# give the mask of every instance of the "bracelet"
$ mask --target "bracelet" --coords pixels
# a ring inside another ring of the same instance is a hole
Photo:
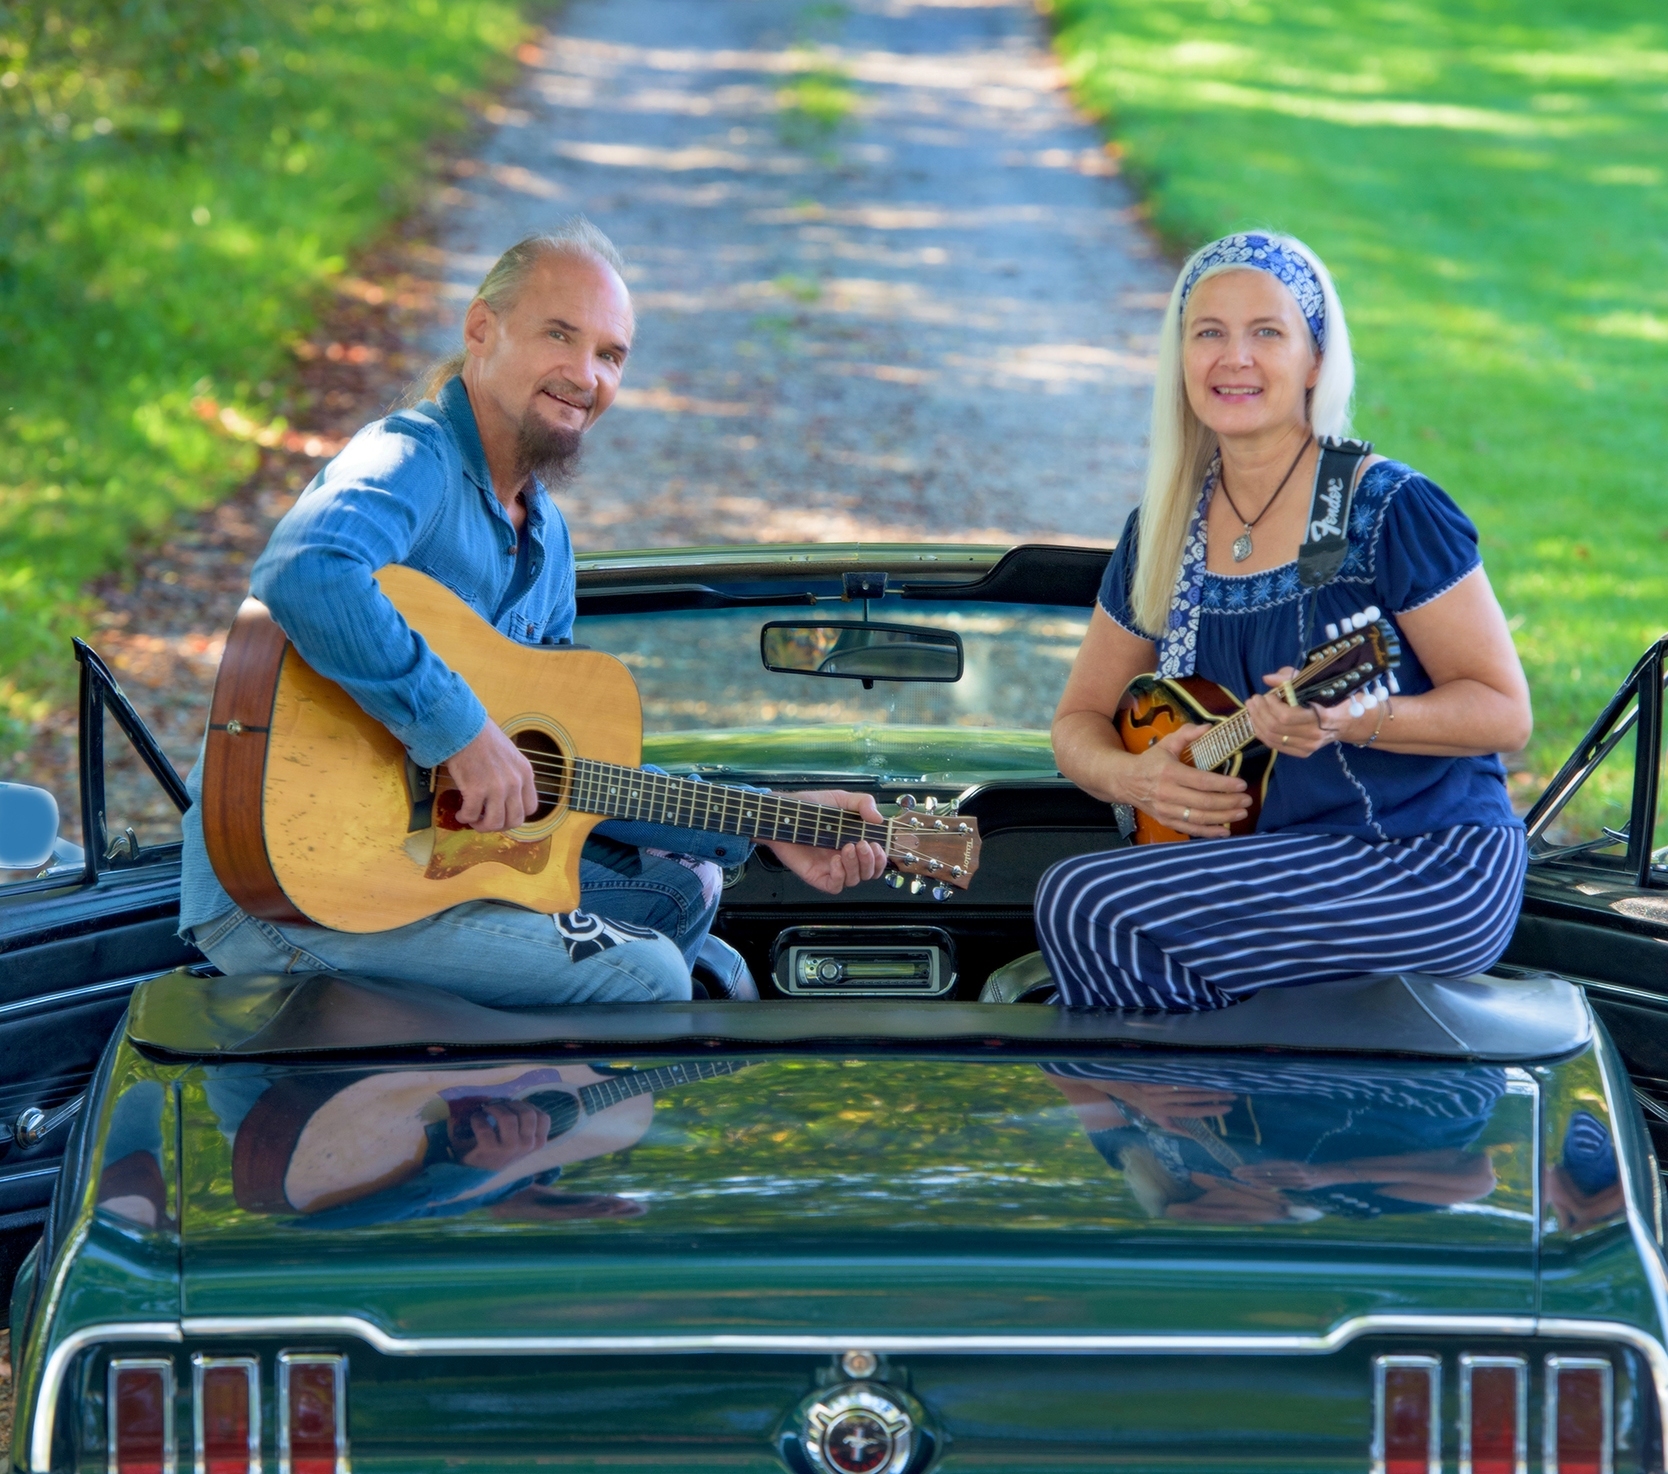
[[[1353,745],[1363,748],[1372,746],[1377,741],[1386,719],[1386,715],[1390,713],[1390,704],[1387,698],[1384,704],[1384,709],[1381,713],[1374,732],[1365,743],[1358,743]]]

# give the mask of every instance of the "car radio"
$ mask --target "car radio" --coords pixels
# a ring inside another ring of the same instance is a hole
[[[956,980],[953,942],[947,932],[933,927],[827,927],[790,928],[779,934],[773,948],[773,970],[778,989],[792,996],[899,997],[940,997],[952,991]]]

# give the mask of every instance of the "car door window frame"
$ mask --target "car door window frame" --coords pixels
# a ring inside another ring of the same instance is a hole
[[[80,670],[79,705],[79,744],[83,838],[86,857],[82,883],[93,883],[100,871],[141,865],[177,858],[180,848],[178,841],[141,848],[130,830],[113,840],[109,834],[106,814],[104,716],[107,711],[181,814],[192,805],[187,787],[101,657],[82,639],[72,640]]]
[[[1535,846],[1590,775],[1613,750],[1631,737],[1636,745],[1630,813],[1626,831],[1606,831],[1627,845],[1624,864],[1632,882],[1642,889],[1651,886],[1663,730],[1664,672],[1668,659],[1668,636],[1661,637],[1645,652],[1592,727],[1525,817],[1531,864],[1576,860],[1605,844],[1602,840],[1538,850]]]

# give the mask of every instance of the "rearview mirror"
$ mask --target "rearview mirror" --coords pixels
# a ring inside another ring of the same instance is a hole
[[[52,858],[59,825],[59,812],[55,797],[46,790],[22,784],[0,782],[0,870],[31,870],[43,866]]]
[[[908,682],[955,682],[963,676],[964,654],[960,636],[951,631],[918,626],[846,622],[781,622],[766,623],[761,632],[761,657],[770,671],[862,680],[867,687],[877,680]]]

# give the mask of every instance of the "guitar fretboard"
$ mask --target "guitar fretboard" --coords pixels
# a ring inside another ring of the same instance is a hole
[[[1201,771],[1209,771],[1223,763],[1255,739],[1255,734],[1247,712],[1243,709],[1213,726],[1208,732],[1202,734],[1189,745],[1188,756],[1192,766]]]
[[[674,1086],[736,1073],[747,1066],[747,1061],[669,1065],[645,1071],[624,1074],[581,1087],[578,1092],[580,1104],[587,1115],[636,1096]]]
[[[743,789],[650,773],[639,769],[582,758],[573,759],[567,800],[572,808],[587,813],[766,840],[836,849],[862,839],[886,846],[890,841],[890,826],[870,823],[846,810],[804,802],[785,795],[753,793]]]

